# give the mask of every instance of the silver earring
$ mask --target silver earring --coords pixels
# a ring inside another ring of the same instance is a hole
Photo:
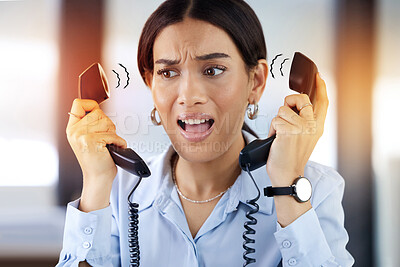
[[[252,120],[256,119],[257,115],[259,110],[258,105],[257,103],[251,104],[249,103],[247,107],[247,114],[248,118]]]
[[[151,112],[151,120],[154,125],[157,126],[161,125],[161,120],[159,121],[157,121],[156,116],[156,114],[155,114],[157,110],[156,107],[154,107]]]

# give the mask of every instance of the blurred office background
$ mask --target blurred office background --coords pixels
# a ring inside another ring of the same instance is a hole
[[[80,168],[66,139],[65,130],[73,99],[77,97],[78,75],[93,62],[101,62],[110,82],[111,98],[100,106],[117,126],[118,131],[139,154],[145,157],[162,152],[168,144],[168,138],[161,128],[153,126],[149,118],[152,107],[151,95],[139,76],[136,62],[137,44],[142,27],[150,14],[163,1],[115,0],[98,1],[94,0],[46,0],[0,1],[0,144],[1,148],[0,159],[0,266],[53,266],[57,261],[62,242],[65,204],[79,197],[82,182]],[[277,54],[284,54],[276,60],[275,79],[270,76],[260,104],[260,117],[249,123],[260,136],[266,137],[270,120],[274,117],[285,96],[291,93],[288,87],[288,75],[293,52],[300,51],[314,60],[327,83],[330,105],[324,134],[310,159],[337,169],[347,181],[343,203],[346,215],[345,224],[351,238],[347,247],[356,259],[356,266],[400,266],[400,203],[400,150],[398,104],[400,97],[400,27],[400,2],[396,0],[300,0],[296,1],[248,0],[262,23],[267,44],[269,64]],[[278,70],[284,58],[290,58],[282,67],[284,77]],[[120,73],[121,85],[117,88],[117,79],[113,71]],[[120,64],[127,68],[130,75],[129,86],[124,69]]]

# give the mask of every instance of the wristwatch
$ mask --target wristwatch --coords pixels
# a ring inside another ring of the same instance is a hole
[[[286,187],[273,187],[271,186],[264,188],[264,196],[271,197],[278,195],[292,195],[297,201],[301,203],[306,202],[311,198],[312,192],[312,186],[309,180],[305,177],[299,176],[299,177],[295,179],[293,185]]]

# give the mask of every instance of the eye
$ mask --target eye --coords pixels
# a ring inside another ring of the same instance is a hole
[[[226,69],[226,67],[220,66],[215,66],[208,68],[204,71],[204,75],[209,76],[216,76],[222,74]]]
[[[178,75],[178,73],[172,70],[162,69],[157,71],[157,74],[162,76],[164,78],[171,78],[177,75]]]

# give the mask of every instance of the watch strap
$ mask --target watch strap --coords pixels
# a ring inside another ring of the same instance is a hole
[[[294,188],[293,186],[283,187],[275,187],[269,186],[265,188],[264,189],[264,196],[271,197],[275,196],[276,195],[292,195],[295,193]]]

